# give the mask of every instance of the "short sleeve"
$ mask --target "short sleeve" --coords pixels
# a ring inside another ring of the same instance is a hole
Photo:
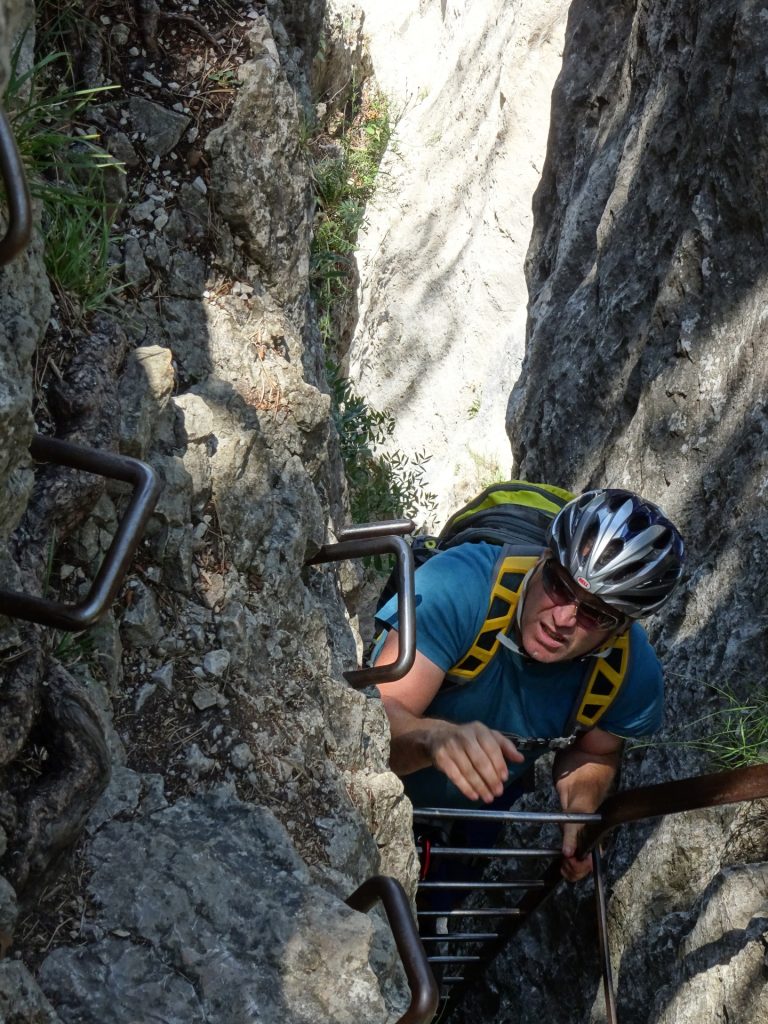
[[[418,568],[415,574],[416,614],[416,646],[420,653],[446,672],[465,654],[473,642],[485,618],[490,595],[492,574],[499,548],[483,543],[462,545],[440,552]],[[386,603],[377,614],[377,619],[386,626],[397,627],[398,621],[397,597]]]
[[[663,721],[664,685],[661,666],[643,628],[638,624],[633,624],[630,636],[630,663],[627,676],[616,698],[599,723],[600,728],[624,738],[632,738],[651,734],[659,730]]]

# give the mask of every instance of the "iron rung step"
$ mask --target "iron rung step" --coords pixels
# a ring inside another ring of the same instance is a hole
[[[464,856],[502,858],[525,857],[552,857],[561,855],[561,849],[548,849],[544,848],[538,849],[515,849],[511,848],[503,849],[459,847],[441,847],[432,845],[430,849],[430,856]],[[418,844],[416,848],[420,855],[423,851]]]
[[[417,918],[460,917],[506,917],[525,916],[526,912],[518,908],[476,908],[474,909],[462,909],[430,911],[417,911]]]
[[[431,956],[427,958],[429,963],[453,964],[464,963],[482,963],[486,958],[475,955],[440,955],[438,956]]]
[[[523,881],[497,882],[465,882],[457,881],[435,882],[423,882],[418,885],[418,891],[447,889],[472,891],[477,890],[494,890],[498,891],[539,889],[548,888],[547,883],[542,880],[525,880]]]

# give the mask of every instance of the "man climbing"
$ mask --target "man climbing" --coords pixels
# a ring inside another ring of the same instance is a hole
[[[684,542],[658,506],[622,489],[591,490],[565,503],[549,524],[543,549],[504,547],[472,539],[447,548],[421,566],[416,574],[417,651],[414,666],[403,679],[379,686],[391,729],[391,769],[404,778],[406,791],[416,806],[470,806],[472,802],[507,806],[523,789],[519,784],[537,758],[548,749],[557,749],[552,775],[564,811],[593,812],[608,792],[619,765],[624,739],[656,732],[662,718],[663,684],[659,662],[638,619],[657,610],[668,599],[682,572]],[[577,825],[564,826],[562,875],[573,882],[589,873],[591,860],[576,858]],[[377,616],[389,631],[375,659],[379,665],[394,661],[397,653],[397,605],[390,600]],[[548,499],[568,493],[543,485],[516,484]]]

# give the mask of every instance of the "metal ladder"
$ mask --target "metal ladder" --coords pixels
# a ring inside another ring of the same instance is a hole
[[[561,881],[559,847],[472,847],[431,844],[428,853],[431,861],[471,859],[478,862],[522,860],[527,863],[546,862],[546,869],[539,877],[519,878],[491,882],[471,877],[419,883],[419,896],[421,903],[443,892],[483,898],[481,905],[465,905],[448,909],[419,909],[418,916],[421,937],[440,989],[440,1016],[459,1003],[473,981],[478,978],[526,920],[552,894]],[[578,852],[580,857],[591,853],[593,863],[596,924],[608,1024],[617,1024],[618,1020],[608,941],[605,879],[600,844],[617,826],[647,819],[768,797],[768,764],[695,777],[620,792],[608,797],[594,814],[571,814],[552,812],[466,810],[427,808],[414,810],[414,822],[474,821],[534,825],[576,822],[584,825]],[[459,926],[446,934],[435,934],[434,923],[441,918]],[[506,901],[510,894],[520,894],[515,902]]]

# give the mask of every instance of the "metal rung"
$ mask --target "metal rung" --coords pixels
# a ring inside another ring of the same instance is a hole
[[[25,248],[31,236],[32,222],[30,196],[23,167],[6,113],[0,107],[0,171],[5,189],[8,212],[8,224],[5,235],[0,242],[0,265],[6,264]]]
[[[359,688],[400,679],[412,668],[415,658],[415,604],[413,552],[410,545],[402,537],[416,529],[412,520],[394,520],[353,526],[340,530],[338,543],[323,546],[306,564],[312,565],[384,553],[394,554],[397,562],[398,634],[398,654],[395,662],[385,665],[347,671],[343,674],[352,687]]]
[[[414,808],[413,816],[414,821],[427,820],[448,820],[514,822],[535,824],[542,823],[578,823],[582,824],[601,823],[604,817],[599,813],[534,812],[522,811],[500,811],[465,809],[425,808]]]
[[[453,917],[513,917],[524,916],[525,912],[517,908],[476,908],[474,909],[456,909],[441,911],[417,911],[417,917],[422,918]]]
[[[562,852],[560,848],[542,849],[509,848],[508,849],[447,847],[429,846],[429,852],[430,858],[437,856],[457,856],[491,858],[542,857],[560,856]],[[419,855],[423,852],[420,846],[416,846],[416,850]]]
[[[36,461],[61,465],[132,484],[134,489],[131,499],[87,596],[79,603],[70,605],[15,591],[0,589],[0,614],[68,631],[81,631],[94,624],[108,609],[117,593],[140,541],[161,489],[161,484],[154,470],[148,465],[134,458],[79,446],[37,434],[30,445],[30,453]]]
[[[450,933],[446,935],[424,936],[421,939],[422,943],[431,943],[487,941],[491,941],[500,937],[498,933],[469,932],[471,933]]]
[[[522,881],[496,882],[465,882],[457,881],[435,882],[423,882],[418,885],[418,892],[430,890],[461,890],[465,891],[486,890],[495,890],[500,891],[537,889],[546,887],[547,883],[542,880],[526,880]]]
[[[445,955],[443,956],[436,956],[427,958],[430,964],[436,963],[441,964],[476,963],[482,963],[486,958],[481,956],[473,955]]]

